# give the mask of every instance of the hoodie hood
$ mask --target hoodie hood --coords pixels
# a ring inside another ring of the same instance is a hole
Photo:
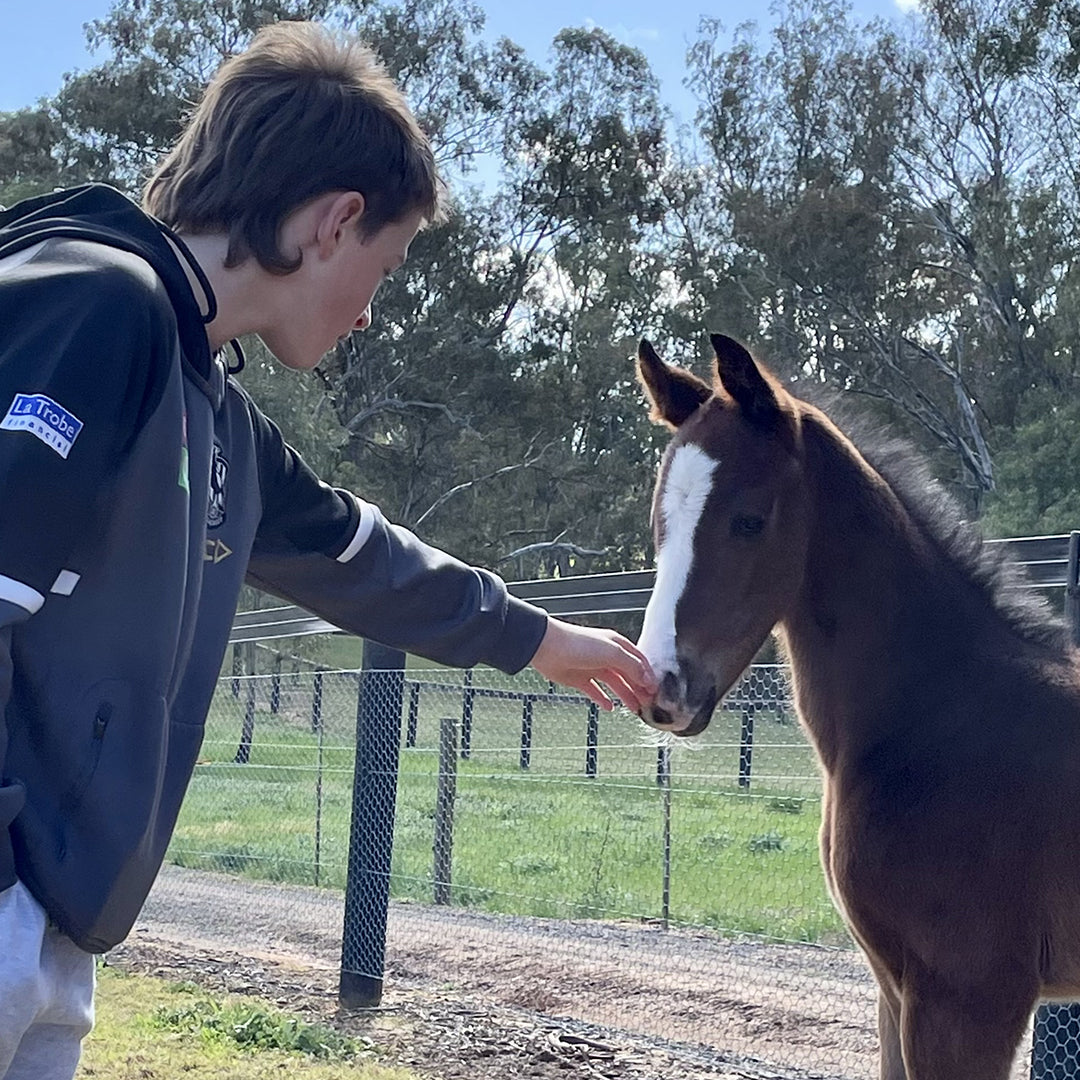
[[[215,399],[220,396],[218,366],[212,362],[205,326],[216,316],[216,302],[209,282],[181,239],[163,224],[144,212],[131,199],[105,184],[90,184],[28,199],[0,213],[0,259],[48,239],[59,238],[77,239],[100,243],[135,254],[149,263],[163,282],[174,307],[184,358]],[[206,314],[201,309],[180,259],[185,259],[200,283],[205,297]]]

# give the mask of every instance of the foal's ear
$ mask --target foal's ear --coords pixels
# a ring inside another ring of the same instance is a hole
[[[780,409],[774,388],[747,349],[737,341],[724,335],[712,334],[710,339],[716,355],[717,376],[721,386],[739,406],[748,419],[756,423],[765,422],[775,418]]]
[[[712,390],[708,383],[682,368],[667,365],[659,357],[648,340],[642,339],[639,345],[637,364],[638,377],[645,389],[651,403],[650,418],[654,421],[664,423],[676,429],[712,395]]]

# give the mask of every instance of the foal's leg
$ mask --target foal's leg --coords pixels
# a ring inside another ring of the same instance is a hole
[[[1015,987],[995,985],[979,990],[965,986],[963,994],[937,980],[927,978],[917,982],[905,980],[900,1020],[900,1034],[908,1080],[1008,1080],[1011,1064],[1029,1018],[1035,999],[1034,991],[1029,995]]]
[[[878,1023],[880,1050],[880,1065],[879,1070],[880,1080],[908,1080],[902,1056],[900,1029],[900,1001],[894,995],[879,987],[878,1002]]]
[[[900,1028],[902,1005],[899,976],[895,976],[884,958],[864,945],[864,954],[873,973],[878,987],[879,1080],[908,1080],[902,1053]],[[857,930],[852,933],[859,940]]]

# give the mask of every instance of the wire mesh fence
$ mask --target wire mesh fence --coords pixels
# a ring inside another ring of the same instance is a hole
[[[607,713],[526,673],[511,679],[488,670],[322,671],[273,664],[269,674],[225,676],[214,700],[201,757],[147,919],[197,921],[201,931],[334,959],[382,955],[382,926],[370,917],[357,874],[390,889],[385,951],[387,979],[431,979],[521,1007],[662,1042],[739,1067],[749,1076],[868,1078],[876,1075],[876,998],[872,982],[825,892],[817,851],[821,787],[814,757],[793,715],[781,667],[756,665],[731,693],[702,738],[663,746],[626,709]],[[1075,1034],[1065,1024],[1039,1036],[1045,1060],[1038,1080],[1077,1075],[1050,1069],[1077,1063]],[[374,709],[392,731],[391,752],[372,756],[364,728]],[[392,862],[379,864],[379,839],[393,829]],[[356,802],[359,839],[350,869],[350,816]],[[1013,1075],[1030,1076],[1030,1039]]]

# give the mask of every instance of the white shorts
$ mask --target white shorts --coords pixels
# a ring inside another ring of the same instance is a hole
[[[93,1027],[94,956],[80,949],[49,922],[47,915],[21,882],[0,893],[0,1080],[71,1080],[78,1064],[82,1040]]]

